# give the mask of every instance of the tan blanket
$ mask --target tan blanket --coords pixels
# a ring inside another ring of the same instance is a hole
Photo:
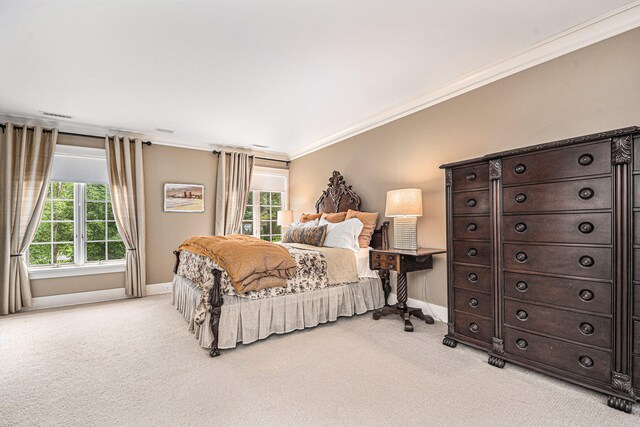
[[[318,251],[325,257],[327,265],[328,284],[333,285],[343,283],[349,283],[358,282],[359,278],[356,264],[355,255],[352,250],[340,248],[318,247],[304,244],[290,243],[286,243],[283,245],[305,250]]]
[[[272,287],[285,287],[287,278],[295,277],[296,271],[296,264],[285,247],[250,236],[236,234],[227,236],[203,236],[195,237],[185,240],[180,246],[179,250],[186,250],[212,259],[227,272],[234,288],[240,294]]]

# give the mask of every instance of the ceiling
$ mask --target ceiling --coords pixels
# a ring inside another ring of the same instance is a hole
[[[640,25],[640,3],[627,0],[459,0],[437,1],[398,0],[162,1],[59,1],[1,0],[0,40],[3,47],[0,57],[0,114],[39,118],[42,111],[72,115],[74,119],[55,121],[61,129],[91,132],[138,132],[155,141],[202,148],[225,145],[251,148],[253,144],[268,146],[264,151],[299,156],[532,65]],[[174,130],[174,134],[158,133],[157,128]]]

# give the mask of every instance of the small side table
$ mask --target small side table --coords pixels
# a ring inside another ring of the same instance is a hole
[[[406,273],[416,271],[432,269],[432,256],[436,254],[446,253],[446,250],[438,249],[424,249],[422,248],[414,251],[408,250],[392,249],[386,250],[374,249],[370,251],[370,268],[373,270],[379,270],[385,295],[385,306],[373,312],[373,318],[377,321],[380,317],[398,313],[404,321],[404,330],[408,332],[413,332],[413,325],[410,320],[410,316],[414,316],[424,321],[428,324],[433,324],[434,320],[432,316],[424,314],[421,309],[408,307],[406,304],[407,300],[407,280]],[[390,271],[395,271],[398,273],[397,284],[397,304],[391,306],[387,305],[387,299],[391,289],[389,282]]]

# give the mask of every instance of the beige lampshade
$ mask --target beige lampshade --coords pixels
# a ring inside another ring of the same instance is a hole
[[[283,211],[278,211],[277,214],[277,225],[284,226],[288,226],[293,222],[294,218],[294,214],[293,210],[287,210]]]
[[[387,192],[385,217],[393,217],[414,216],[412,217],[422,216],[423,212],[422,205],[422,191],[419,189],[401,189]]]

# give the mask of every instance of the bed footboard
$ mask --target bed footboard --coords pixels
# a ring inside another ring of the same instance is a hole
[[[221,308],[223,304],[221,285],[221,277],[222,271],[218,269],[213,269],[213,284],[209,294],[209,302],[210,306],[209,311],[211,315],[210,318],[210,325],[213,336],[213,341],[211,345],[210,354],[211,357],[216,357],[220,355],[220,352],[218,347],[219,341],[219,323],[221,315]]]

